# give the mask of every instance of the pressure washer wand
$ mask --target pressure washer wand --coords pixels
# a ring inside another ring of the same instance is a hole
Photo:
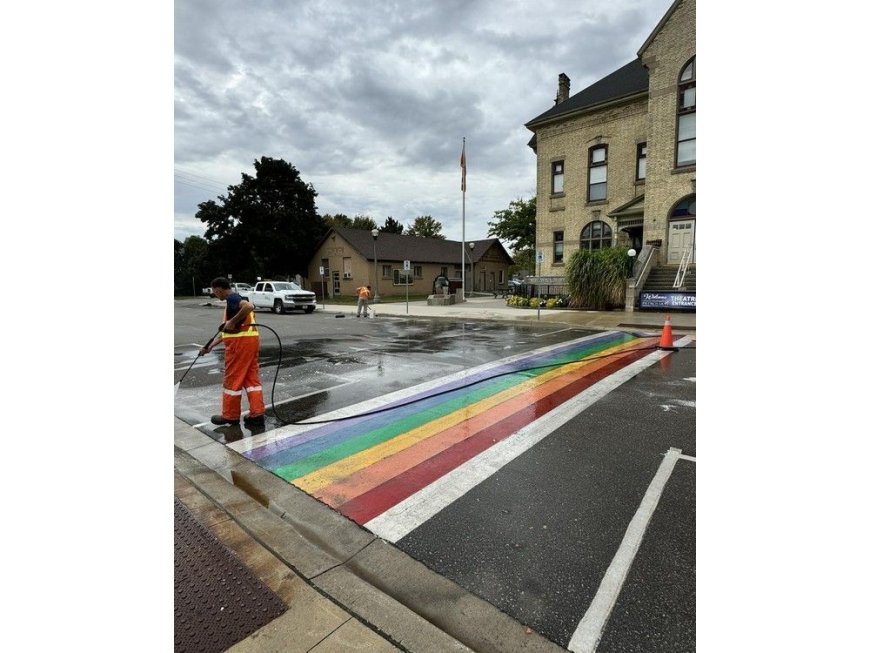
[[[175,385],[174,392],[175,390],[176,395],[181,383],[192,368],[194,364],[202,354],[201,350],[197,352],[197,356],[193,360],[188,368],[185,372],[181,379]],[[207,341],[206,346],[210,345],[214,338],[218,336],[223,330],[223,324],[219,328],[217,332]]]

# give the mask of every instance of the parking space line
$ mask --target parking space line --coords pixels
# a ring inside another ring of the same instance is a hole
[[[696,462],[696,457],[683,454],[682,453],[679,457],[680,459],[689,461],[694,462]]]
[[[570,327],[554,331],[538,334],[531,334],[536,338],[548,336],[567,331],[578,330],[574,327]]]
[[[574,633],[567,648],[574,653],[594,653],[603,633],[604,628],[618,597],[648,525],[676,463],[682,456],[680,449],[671,448],[665,455],[637,510],[628,527],[621,543],[603,578],[596,594]]]

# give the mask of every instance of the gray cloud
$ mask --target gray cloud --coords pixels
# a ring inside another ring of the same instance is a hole
[[[380,223],[389,215],[407,224],[418,215],[429,214],[443,223],[448,238],[461,237],[460,149],[467,136],[468,190],[466,197],[466,238],[484,238],[491,215],[518,197],[531,197],[535,191],[535,159],[526,145],[531,135],[522,125],[552,106],[559,72],[570,75],[574,93],[631,60],[669,6],[669,0],[592,0],[582,3],[476,0],[422,1],[318,0],[230,2],[226,0],[178,0],[175,5],[175,237],[204,233],[203,225],[193,217],[199,203],[213,198],[253,169],[253,161],[262,156],[280,157],[292,163],[317,190],[320,213],[369,214]]]

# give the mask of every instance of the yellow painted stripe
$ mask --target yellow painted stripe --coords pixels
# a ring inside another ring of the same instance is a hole
[[[567,373],[576,372],[579,368],[597,361],[589,360],[566,365],[545,373],[476,403],[463,410],[456,411],[387,441],[324,467],[309,474],[293,480],[293,485],[309,493],[313,493],[382,459],[386,458],[412,446],[417,443],[486,411],[497,405]],[[594,358],[638,347],[638,341],[631,341],[600,351]]]

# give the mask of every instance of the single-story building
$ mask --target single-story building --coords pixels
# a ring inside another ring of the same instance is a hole
[[[441,274],[451,281],[451,288],[462,287],[462,242],[457,241],[378,232],[376,238],[371,231],[336,227],[330,230],[317,246],[307,269],[310,288],[321,297],[354,296],[356,288],[369,284],[378,296],[403,295],[407,293],[418,295],[432,294],[434,281]],[[471,291],[491,292],[507,283],[509,267],[514,261],[497,238],[465,241],[466,284]],[[405,260],[410,263],[408,275],[404,271]]]

